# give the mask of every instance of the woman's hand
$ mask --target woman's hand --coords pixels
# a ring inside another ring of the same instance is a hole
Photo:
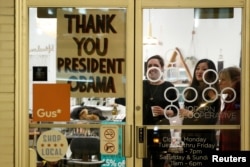
[[[193,116],[193,112],[189,110],[183,108],[179,109],[179,111],[180,117],[184,118],[185,117],[189,117],[189,118]]]
[[[166,115],[169,117],[173,117],[174,115],[174,111],[172,110],[166,110]],[[164,113],[163,112],[163,114],[164,114]]]
[[[164,115],[164,113],[165,109],[164,109],[159,106],[152,106],[152,111],[155,115],[159,116],[157,115]],[[169,118],[170,117],[174,116],[174,114],[173,110],[166,110],[166,114]]]
[[[164,114],[164,110],[159,106],[151,106],[151,108],[153,116],[165,115]]]

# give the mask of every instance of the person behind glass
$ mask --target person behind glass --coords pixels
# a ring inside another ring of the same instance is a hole
[[[147,60],[146,65],[146,80],[143,80],[143,125],[153,125],[160,124],[169,125],[170,123],[168,119],[164,115],[164,111],[168,118],[177,115],[177,110],[179,107],[178,100],[174,101],[176,99],[177,95],[176,91],[172,89],[166,92],[166,98],[174,102],[167,101],[164,96],[164,93],[167,88],[174,87],[173,83],[163,80],[162,76],[164,68],[164,61],[162,57],[158,55],[154,55]],[[171,137],[170,130],[148,130],[147,136],[148,140],[148,158],[151,158],[151,164],[154,166],[163,166],[165,160],[160,160],[160,155],[162,151],[167,151],[171,142]],[[145,167],[150,164],[147,160],[143,162]],[[166,107],[170,105],[173,107]]]
[[[218,120],[218,115],[220,111],[220,99],[215,95],[220,93],[219,89],[218,80],[215,64],[211,60],[207,59],[200,59],[197,63],[194,69],[193,78],[191,82],[190,87],[194,88],[194,90],[190,89],[184,92],[185,98],[184,107],[179,110],[181,118],[183,116],[183,125],[215,125]],[[216,150],[217,143],[216,136],[216,131],[210,129],[194,130],[190,130],[184,129],[181,134],[182,136],[182,140],[184,143],[184,151],[189,152],[192,148],[194,151],[194,148],[190,147],[195,145],[196,149],[200,149],[205,153],[207,151]],[[196,90],[197,94],[193,91]],[[206,70],[211,70],[209,71],[206,72]],[[205,145],[201,144],[207,144]]]
[[[222,69],[219,73],[219,85],[222,92],[220,92],[226,95],[224,102],[224,107],[220,113],[219,122],[222,125],[239,125],[240,123],[240,77],[241,73],[240,68],[236,67],[229,67]],[[239,151],[240,149],[240,131],[239,129],[235,130],[227,130],[224,129],[220,130],[219,150],[222,151]],[[230,89],[231,87],[234,91],[234,92]]]
[[[143,81],[143,124],[146,125],[153,125],[157,124],[161,122],[161,120],[165,120],[169,125],[169,121],[165,119],[164,112],[165,108],[171,104],[171,102],[165,99],[164,95],[164,91],[168,88],[173,87],[175,86],[170,82],[163,80],[164,62],[163,58],[162,57],[158,55],[154,55],[147,60],[146,65],[147,76],[146,80]],[[170,90],[166,92],[167,99],[172,100],[176,99],[177,95],[175,90],[174,89]],[[176,115],[178,111],[174,108],[168,108],[170,109],[166,110],[166,114],[168,117],[172,117]],[[172,103],[178,108],[179,108],[178,100],[177,100]]]

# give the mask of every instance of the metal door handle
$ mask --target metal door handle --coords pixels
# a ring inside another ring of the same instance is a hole
[[[128,157],[132,157],[132,125],[126,125],[122,126],[123,130],[122,129],[123,135],[122,135],[123,137],[123,154],[124,156],[130,158]]]

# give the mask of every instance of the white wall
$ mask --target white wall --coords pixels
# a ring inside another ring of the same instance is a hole
[[[237,8],[234,11],[234,18],[230,19],[200,19],[194,20],[194,9],[152,9],[150,10],[152,29],[152,35],[160,40],[161,44],[158,46],[144,46],[144,58],[147,59],[150,55],[157,54],[164,56],[168,59],[170,54],[166,52],[176,47],[180,49],[184,57],[190,56],[194,56],[198,59],[207,58],[211,59],[217,64],[220,52],[223,56],[224,60],[224,67],[231,66],[239,66],[240,61],[241,47],[241,9]],[[143,33],[145,37],[147,35],[149,18],[149,9],[144,9],[143,21],[144,30]],[[194,26],[195,28],[195,33],[193,41],[194,47],[192,47],[192,32]]]
[[[30,111],[29,111],[31,114],[33,99],[33,89],[32,84],[35,83],[55,83],[56,81],[56,67],[55,69],[56,61],[56,23],[57,25],[56,19],[38,19],[37,16],[37,9],[35,8],[30,8],[29,11],[29,45],[29,100],[29,107]],[[48,70],[48,76],[47,81],[33,81],[33,66],[47,66]]]

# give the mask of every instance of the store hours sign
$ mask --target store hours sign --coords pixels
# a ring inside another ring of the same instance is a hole
[[[124,93],[125,57],[125,18],[126,14],[124,9],[112,9],[108,10],[94,9],[72,9],[72,11],[62,9],[58,9],[57,14],[57,82],[70,84],[71,95],[75,97],[89,96],[90,97],[103,97],[107,96],[116,97],[124,97]]]

